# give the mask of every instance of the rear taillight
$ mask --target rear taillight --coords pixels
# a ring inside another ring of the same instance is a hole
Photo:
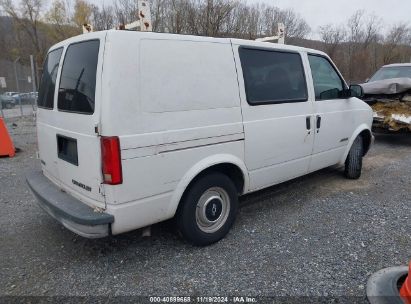
[[[120,143],[118,137],[101,137],[102,166],[103,179],[105,184],[117,185],[122,183],[122,169],[121,160]]]

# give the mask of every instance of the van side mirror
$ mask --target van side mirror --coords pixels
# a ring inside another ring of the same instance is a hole
[[[358,85],[350,85],[349,90],[349,97],[363,98],[364,96],[364,92],[362,86]]]

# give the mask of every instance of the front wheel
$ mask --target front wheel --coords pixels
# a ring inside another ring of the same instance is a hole
[[[354,141],[345,162],[345,176],[349,179],[356,179],[360,178],[362,169],[363,147],[363,138],[359,135]]]
[[[234,223],[238,207],[238,199],[237,190],[233,182],[226,175],[216,172],[201,177],[190,186],[183,198],[177,214],[177,225],[184,238],[193,244],[199,246],[205,246],[217,242],[227,234]]]

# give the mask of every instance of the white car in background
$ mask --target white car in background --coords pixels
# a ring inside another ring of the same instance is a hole
[[[12,97],[17,95],[20,93],[18,92],[5,92],[4,95]]]
[[[16,99],[8,95],[4,94],[3,94],[1,95],[0,96],[0,107],[3,109],[7,109],[14,108],[16,104]]]

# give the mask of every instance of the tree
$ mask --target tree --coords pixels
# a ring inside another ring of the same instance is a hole
[[[289,37],[296,38],[300,38],[300,39],[305,37],[309,34],[311,30],[309,26],[305,20],[303,19],[291,9],[287,9],[287,10],[281,12],[280,15],[280,22],[284,23],[286,30],[286,38]]]
[[[138,17],[138,12],[137,1],[135,0],[116,0],[114,3],[114,12],[118,25],[121,24],[127,24],[136,21]]]
[[[98,6],[94,5],[92,7],[92,22],[95,30],[106,30],[111,29],[115,27],[115,19],[113,7],[103,5],[100,9]]]
[[[8,39],[6,24],[6,20],[5,18],[3,19],[4,18],[0,19],[0,54],[3,54],[2,58],[0,58],[0,59],[4,59],[9,57],[9,50],[7,47],[7,37]]]
[[[80,27],[73,27],[70,23],[70,17],[67,8],[66,3],[61,0],[54,0],[52,3],[50,8],[46,14],[44,20],[51,25],[46,28],[47,32],[51,39],[55,40],[57,42],[63,40],[80,33]]]
[[[250,5],[243,1],[235,0],[153,0],[152,5],[152,10],[153,30],[163,32],[180,33],[219,37],[234,37],[250,39],[254,39],[263,36],[271,36],[277,34],[278,23],[284,23],[286,27],[286,37],[291,38],[304,38],[311,32],[310,28],[303,18],[302,18],[292,10],[282,10],[276,7],[259,3]]]
[[[337,58],[337,53],[340,48],[345,41],[347,35],[345,30],[343,26],[336,26],[331,24],[327,24],[329,25],[321,26],[319,29],[321,40],[325,45],[325,50],[330,57],[335,61]]]
[[[406,61],[410,59],[410,52],[409,47],[407,48],[404,46],[410,46],[411,42],[411,28],[405,23],[399,23],[391,27],[386,37],[383,42],[383,64],[387,64],[401,61]]]
[[[34,49],[34,53],[37,63],[40,64],[42,63],[44,51],[45,47],[41,40],[40,33],[39,33],[41,13],[43,5],[44,5],[43,0],[21,0],[19,7],[17,9],[11,0],[0,0],[0,5],[8,15],[12,18],[14,22],[18,32],[20,31],[24,32],[24,36],[19,34],[20,42],[23,42],[26,36],[30,41]]]
[[[87,1],[83,0],[76,0],[75,2],[74,9],[74,13],[72,19],[73,23],[79,27],[79,29],[82,25],[87,24],[91,22],[92,7]]]
[[[366,16],[364,10],[359,10],[352,15],[347,24],[348,40],[347,66],[348,74],[348,79],[359,81],[369,77],[370,74],[377,69],[378,64],[377,51],[377,44],[380,38],[379,32],[380,32],[382,25],[382,20],[374,15]]]

